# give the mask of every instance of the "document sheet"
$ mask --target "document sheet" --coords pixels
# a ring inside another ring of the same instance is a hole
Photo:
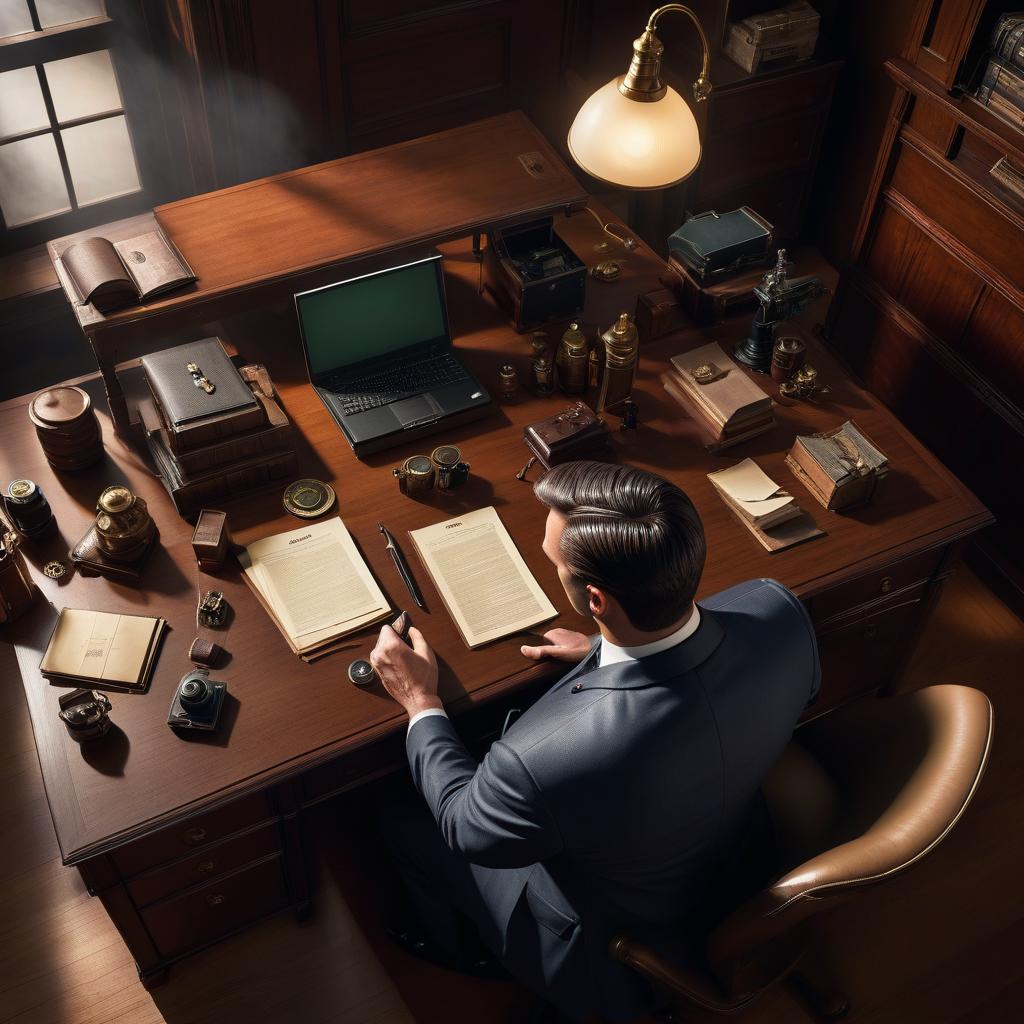
[[[415,548],[468,646],[474,648],[493,640],[530,628],[555,616],[557,612],[530,571],[493,507],[488,507],[409,533]]]
[[[124,688],[144,688],[147,683],[155,653],[155,648],[163,632],[164,620],[152,617],[127,615],[84,609],[64,608],[40,664],[40,671],[45,675]]]
[[[391,608],[339,517],[268,537],[250,544],[239,557],[248,578],[296,652],[303,652],[329,642],[385,617]]]

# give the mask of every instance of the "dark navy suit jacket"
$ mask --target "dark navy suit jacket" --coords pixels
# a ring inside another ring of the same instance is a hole
[[[449,847],[471,862],[507,966],[569,1011],[627,1017],[641,1009],[638,983],[606,955],[607,940],[616,930],[687,929],[706,909],[707,896],[725,882],[756,811],[761,782],[790,739],[796,720],[819,688],[820,670],[814,630],[803,605],[789,590],[773,580],[756,579],[700,602],[701,622],[695,633],[677,646],[643,659],[596,668],[599,639],[588,659],[562,679],[515,722],[479,765],[467,752],[448,718],[427,717],[411,728],[406,745],[414,781],[427,802]]]

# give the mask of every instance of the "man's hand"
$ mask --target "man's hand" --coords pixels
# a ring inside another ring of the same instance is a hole
[[[575,663],[582,661],[591,651],[591,639],[580,632],[557,628],[544,633],[544,638],[551,642],[547,645],[537,646],[521,646],[521,653],[530,660],[540,660],[547,658]]]
[[[377,644],[369,656],[369,660],[387,691],[406,711],[410,717],[429,708],[443,708],[443,703],[438,696],[438,672],[435,655],[419,630],[414,627],[409,627],[408,636],[411,647],[402,639],[391,625],[384,625],[381,630]],[[401,616],[394,625],[401,625]]]

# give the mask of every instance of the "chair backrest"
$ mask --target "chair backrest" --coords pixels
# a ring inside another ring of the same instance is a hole
[[[757,953],[780,939],[806,918],[830,906],[857,889],[896,877],[935,848],[958,822],[974,794],[987,764],[993,729],[991,704],[983,693],[967,686],[936,685],[903,696],[858,702],[798,731],[799,750],[789,750],[764,788],[783,853],[789,850],[793,867],[724,920],[709,938],[709,965],[727,991],[741,991],[761,984]]]

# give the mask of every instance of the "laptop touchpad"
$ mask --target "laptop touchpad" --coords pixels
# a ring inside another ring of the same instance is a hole
[[[444,412],[435,400],[427,393],[410,398],[391,403],[388,407],[398,419],[405,429],[423,423],[435,422]]]

